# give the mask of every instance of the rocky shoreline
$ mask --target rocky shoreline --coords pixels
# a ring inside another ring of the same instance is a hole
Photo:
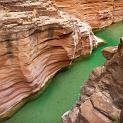
[[[123,91],[122,87],[123,85],[123,75],[122,77],[123,69],[123,43],[122,40],[118,47],[111,47],[105,48],[102,52],[104,56],[107,60],[104,65],[95,69],[90,75],[89,79],[86,81],[85,85],[81,88],[80,97],[78,101],[72,109],[64,114],[62,118],[63,119],[63,123],[119,123],[120,120],[120,113],[123,106]],[[123,122],[123,121],[120,122],[121,123]]]

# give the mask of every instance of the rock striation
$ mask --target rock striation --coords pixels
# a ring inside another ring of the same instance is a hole
[[[115,22],[123,20],[123,0],[53,0],[59,8],[69,13],[74,15],[78,18],[79,18],[85,22],[88,22],[91,26],[93,28],[102,28],[111,24]]]
[[[63,12],[56,7],[50,0],[12,0],[0,0],[0,120],[10,116],[20,107],[25,103],[32,97],[39,92],[43,91],[43,90],[49,82],[47,81],[50,79],[61,69],[70,65],[75,58],[82,57],[89,55],[92,51],[100,42],[97,41],[89,25],[85,23],[81,22],[81,20],[69,15],[65,12]]]
[[[122,90],[123,84],[123,75],[122,77],[123,71],[123,43],[121,39],[121,42],[118,47],[111,47],[105,48],[102,52],[104,56],[107,60],[104,65],[95,69],[91,74],[89,78],[82,89],[81,88],[80,98],[76,104],[72,109],[72,110],[65,113],[62,118],[63,119],[63,123],[115,123],[113,122],[119,123],[119,120],[121,120],[120,123],[122,123],[123,115],[122,116],[123,113],[122,112],[120,116],[121,109],[123,108],[123,88]],[[121,115],[121,119],[120,117]]]

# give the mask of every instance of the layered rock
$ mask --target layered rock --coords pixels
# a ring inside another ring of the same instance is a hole
[[[89,23],[93,28],[101,28],[110,25],[111,23],[123,20],[123,1],[121,0],[52,0],[55,1],[56,5],[60,8],[68,12],[69,13],[74,15],[84,21]]]
[[[48,84],[48,80],[52,78],[56,72],[65,67],[69,66],[75,58],[89,55],[92,52],[93,48],[97,46],[99,42],[95,40],[96,38],[93,33],[89,25],[80,21],[79,19],[75,18],[64,12],[60,11],[53,5],[51,1],[45,0],[32,1],[18,0],[0,0],[0,61],[0,118],[5,118],[11,115],[18,108],[28,101],[29,97],[34,96],[38,91],[43,91],[44,87]]]
[[[72,110],[65,113],[62,118],[63,118],[63,123],[115,123],[113,122],[119,123],[119,119],[121,119],[120,123],[121,122],[122,123],[123,115],[123,113],[121,113],[121,118],[120,117],[120,113],[123,106],[123,75],[122,77],[123,71],[123,43],[121,39],[121,42],[118,47],[113,47],[105,48],[102,52],[106,59],[107,59],[106,63],[102,66],[95,69],[91,74],[88,80],[82,88],[80,93],[81,95],[79,100],[76,104],[72,109]]]

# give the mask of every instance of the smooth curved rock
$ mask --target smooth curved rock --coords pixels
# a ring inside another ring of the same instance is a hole
[[[0,118],[5,118],[12,115],[16,110],[18,108],[22,106],[26,102],[27,102],[30,97],[34,96],[37,92],[41,91],[45,88],[48,83],[48,80],[52,78],[55,74],[57,72],[61,69],[70,65],[75,58],[79,57],[83,57],[91,54],[92,50],[101,42],[96,41],[94,35],[89,25],[80,21],[78,18],[73,17],[66,13],[59,10],[53,5],[51,1],[45,0],[41,0],[37,2],[31,2],[23,0],[0,0],[0,5],[2,6],[0,10]]]

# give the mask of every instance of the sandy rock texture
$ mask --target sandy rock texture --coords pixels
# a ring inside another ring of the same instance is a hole
[[[84,87],[81,88],[80,98],[76,104],[72,109],[72,110],[65,113],[62,118],[63,119],[63,123],[119,123],[120,118],[121,120],[120,123],[122,123],[123,121],[123,114],[122,112],[120,116],[121,109],[123,108],[123,61],[123,42],[121,42],[118,47],[111,47],[105,48],[102,52],[104,56],[107,60],[103,66],[97,68],[91,73],[89,78],[85,84]]]
[[[48,80],[52,78],[55,74],[57,72],[61,69],[70,65],[75,58],[89,55],[92,51],[98,44],[98,43],[89,25],[80,21],[80,20],[76,18],[71,16],[65,12],[63,12],[56,7],[50,0],[0,0],[0,120],[10,116],[20,107],[38,92],[42,92],[43,90],[49,82]]]
[[[58,7],[62,10],[67,11],[69,13],[74,15],[78,18],[79,18],[84,21],[89,23],[90,24],[92,28],[101,28],[109,25],[113,23],[113,22],[117,22],[123,20],[123,0],[53,0]]]

